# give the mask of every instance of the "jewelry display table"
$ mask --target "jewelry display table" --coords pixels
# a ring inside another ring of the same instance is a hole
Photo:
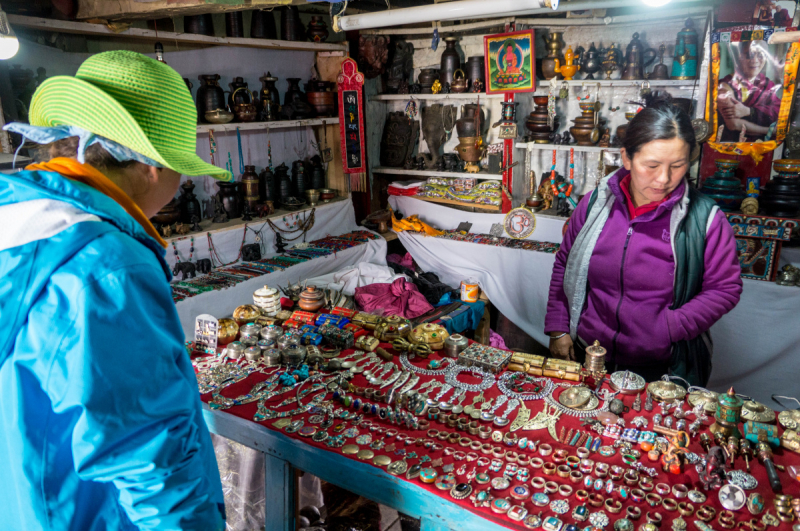
[[[660,463],[649,461],[646,452],[634,460],[617,449],[609,453],[615,439],[599,435],[581,418],[559,404],[560,393],[571,391],[576,383],[509,372],[473,374],[467,369],[430,376],[425,359],[409,362],[396,355],[392,362],[416,373],[420,380],[411,388],[422,392],[428,382],[456,382],[455,387],[426,389],[431,399],[465,407],[486,405],[485,411],[509,420],[503,427],[489,421],[475,421],[478,428],[486,431],[486,438],[448,425],[429,413],[418,416],[430,424],[414,428],[382,418],[384,404],[369,398],[392,373],[378,375],[383,362],[359,361],[360,365],[371,366],[378,383],[370,383],[364,373],[356,374],[349,382],[362,390],[343,393],[334,386],[313,388],[314,383],[325,383],[329,375],[323,374],[314,382],[288,388],[259,406],[255,401],[230,407],[227,411],[209,408],[213,395],[204,393],[205,417],[211,432],[265,453],[265,474],[267,530],[294,530],[294,467],[421,520],[423,531],[451,529],[465,531],[507,528],[522,530],[527,528],[487,504],[475,504],[454,487],[467,481],[468,473],[480,473],[470,484],[472,496],[484,491],[512,506],[522,506],[530,515],[557,516],[563,524],[576,523],[581,529],[591,523],[610,530],[618,519],[639,514],[632,522],[637,529],[648,517],[664,519],[660,529],[668,529],[680,513],[670,502],[687,502],[686,491],[696,489],[707,495],[708,500],[691,502],[693,512],[705,504],[718,514],[723,510],[717,490],[704,491],[694,464],[687,464],[681,474],[662,473]],[[276,369],[261,368],[219,392],[226,399],[268,391],[255,386],[264,381],[276,381]],[[745,493],[761,493],[772,516],[776,515],[764,466],[750,459],[751,477],[740,474],[736,481],[753,482]],[[635,426],[633,418],[640,416],[646,430],[652,430],[654,415],[674,415],[674,408],[666,412],[657,403],[653,411],[631,411],[623,415],[626,428]],[[800,456],[778,447],[773,461],[781,465],[800,465]],[[800,484],[783,471],[779,473],[785,495],[798,496]],[[580,451],[593,463],[573,461],[580,447],[585,448],[597,437],[603,447],[595,452]],[[354,419],[345,420],[343,414],[363,410],[363,402],[374,405],[378,414],[363,413],[363,424]],[[735,523],[746,522],[755,517],[744,508],[735,513]],[[668,500],[668,505],[637,499],[646,492]],[[685,450],[705,456],[696,436]],[[687,425],[696,420],[688,405],[681,399]],[[579,521],[572,513],[579,505],[586,505],[585,521]],[[299,394],[302,406],[317,406],[297,409],[296,402],[277,405]],[[407,473],[420,463],[423,475],[409,479]],[[633,407],[634,395],[617,395],[626,406]],[[745,459],[737,455],[733,469],[744,471]],[[430,468],[438,473],[437,482],[422,483],[422,477],[431,477]],[[327,426],[323,407],[330,407],[335,416]],[[540,481],[551,481],[543,489],[555,490],[542,499]],[[535,448],[519,446],[521,438],[538,442]],[[601,396],[596,408],[607,409],[610,398]],[[205,358],[194,359],[199,369],[206,370]],[[460,401],[454,397],[454,390],[467,389]],[[696,514],[682,516],[693,528]],[[706,433],[713,418],[704,420],[701,433]],[[453,465],[453,476],[444,476],[447,465]],[[581,441],[570,445],[555,441],[553,435],[565,441]],[[294,413],[283,418],[274,415],[290,410]],[[257,412],[269,420],[253,420]],[[344,350],[340,357],[347,358],[353,350]],[[708,524],[719,530],[716,517]],[[591,487],[585,487],[588,477],[594,479]],[[498,386],[499,378],[504,382],[502,393]],[[515,472],[505,473],[513,462]],[[514,425],[524,426],[512,433]],[[430,358],[440,360],[439,352]],[[242,368],[250,362],[239,361]]]
[[[800,309],[800,288],[778,286],[771,282],[743,279],[744,288],[739,304],[710,329],[714,345],[714,365],[708,387],[721,392],[731,386],[763,403],[772,403],[771,394],[796,396],[798,388],[796,371],[785,369],[796,367],[800,356],[800,329],[796,325]],[[543,332],[554,254],[474,244],[400,232],[400,240],[422,270],[435,272],[443,282],[457,288],[462,280],[472,277],[477,278],[482,289],[498,310],[526,333],[545,346],[549,341]],[[488,234],[492,224],[503,222],[504,215],[480,214],[457,211],[406,197],[389,197],[391,207],[407,216],[416,214],[424,221],[441,230],[454,230],[462,220],[473,223],[471,232]],[[536,228],[527,239],[560,243],[564,218],[536,215]],[[797,256],[796,249],[786,249],[784,260],[791,261]]]
[[[208,312],[218,316],[231,315],[234,309],[241,304],[252,304],[253,292],[265,285],[272,287],[285,286],[330,273],[364,262],[386,266],[387,241],[379,237],[374,240],[342,250],[330,255],[317,257],[290,267],[246,280],[226,289],[211,291],[178,301],[176,305],[183,330],[186,338],[194,338],[195,317]],[[363,228],[358,230],[370,232]],[[353,205],[349,203],[351,212]]]

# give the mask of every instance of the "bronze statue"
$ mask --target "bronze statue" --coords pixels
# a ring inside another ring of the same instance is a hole
[[[388,51],[389,38],[381,35],[361,35],[359,38],[359,53],[358,60],[359,70],[364,74],[367,79],[371,79],[383,74],[386,69],[386,64],[388,60],[389,50]]]

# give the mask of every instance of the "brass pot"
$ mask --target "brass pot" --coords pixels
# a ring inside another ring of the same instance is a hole
[[[454,148],[459,157],[462,161],[475,163],[480,161],[484,156],[486,149],[478,146],[478,145],[482,137],[459,137],[459,145]]]
[[[237,121],[244,122],[251,122],[255,120],[257,116],[257,109],[255,105],[251,103],[244,104],[236,104],[234,107],[234,113]]]
[[[205,112],[204,116],[206,121],[213,124],[225,124],[230,122],[234,119],[234,114],[229,111],[222,109],[216,109],[209,111]]]
[[[322,291],[313,286],[308,286],[300,295],[298,305],[303,310],[313,312],[318,311],[324,304],[324,295]]]

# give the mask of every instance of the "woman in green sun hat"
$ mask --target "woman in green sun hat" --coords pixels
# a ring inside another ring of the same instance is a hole
[[[0,176],[0,313],[5,323],[0,332],[0,413],[3,429],[0,433],[0,470],[5,471],[0,487],[5,529],[99,529],[220,530],[225,528],[222,488],[210,437],[203,419],[198,389],[169,285],[171,275],[165,259],[165,244],[148,220],[175,196],[182,174],[230,180],[231,174],[199,159],[196,154],[196,110],[182,78],[168,66],[135,52],[115,51],[94,55],[80,67],[75,77],[61,76],[47,79],[34,94],[30,110],[31,125],[13,123],[5,127],[42,146],[45,161],[16,174]]]

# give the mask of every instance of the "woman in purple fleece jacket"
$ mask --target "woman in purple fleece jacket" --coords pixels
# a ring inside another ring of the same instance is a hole
[[[672,343],[695,338],[708,331],[713,324],[738,303],[742,286],[734,236],[724,214],[714,206],[706,223],[704,265],[701,290],[681,307],[672,310],[676,264],[671,232],[676,230],[688,210],[689,185],[685,178],[695,140],[689,116],[670,105],[655,105],[644,109],[629,124],[622,153],[624,166],[601,183],[590,212],[588,194],[576,207],[556,258],[551,281],[545,328],[550,337],[550,350],[554,356],[565,359],[580,359],[587,344],[598,340],[608,351],[606,366],[609,371],[630,369],[651,382],[670,370]]]

